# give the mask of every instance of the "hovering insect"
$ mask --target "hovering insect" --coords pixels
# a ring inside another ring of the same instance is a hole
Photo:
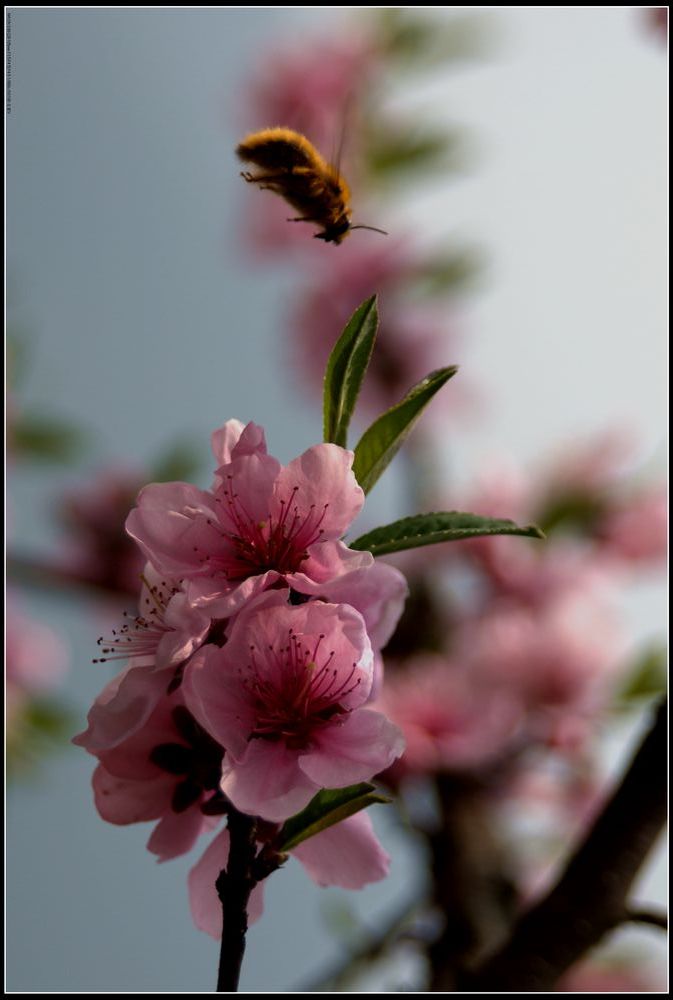
[[[277,193],[301,214],[287,221],[313,223],[321,227],[321,231],[314,234],[317,239],[339,245],[352,229],[368,229],[387,235],[384,231],[371,226],[351,224],[350,191],[338,168],[326,161],[305,136],[286,127],[274,127],[249,134],[238,146],[236,152],[241,160],[255,164],[263,172],[256,174],[246,171],[241,174],[246,181]]]

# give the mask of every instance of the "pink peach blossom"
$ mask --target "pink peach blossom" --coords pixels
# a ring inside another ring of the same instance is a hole
[[[132,659],[138,664],[142,661],[150,669],[157,671],[178,668],[203,643],[211,625],[211,619],[208,613],[189,604],[185,593],[181,592],[177,582],[163,579],[151,565],[147,564],[141,577],[142,583],[139,603],[140,613],[133,619],[125,614],[125,623],[108,638],[102,637],[97,641],[102,655],[93,662],[106,662],[111,660]]]
[[[375,836],[370,819],[363,811],[310,838],[290,851],[302,864],[313,881],[322,887],[335,886],[351,889],[359,889],[365,885],[382,879],[388,874],[390,859]],[[222,906],[214,885],[220,872],[226,866],[229,850],[229,833],[226,829],[218,833],[201,858],[191,870],[188,878],[191,910],[196,926],[218,940],[222,937]],[[260,882],[254,889],[249,900],[248,918],[251,924],[262,915],[264,882]]]
[[[250,422],[242,431],[239,422],[229,423],[212,438],[217,458],[231,458],[218,467],[212,491],[204,491],[185,483],[152,484],[141,491],[137,506],[127,519],[127,530],[159,572],[185,579],[188,599],[194,605],[208,609],[213,617],[228,617],[241,609],[253,596],[281,582],[294,587],[295,574],[323,584],[326,565],[334,576],[342,571],[346,549],[339,539],[361,508],[364,496],[351,471],[353,454],[331,443],[314,446],[285,467],[266,453],[263,430]]]
[[[389,765],[403,748],[401,733],[380,713],[363,708],[370,694],[373,680],[373,652],[362,616],[348,605],[327,604],[317,600],[291,607],[284,592],[272,592],[255,599],[235,619],[224,647],[205,646],[193,659],[185,676],[185,698],[194,715],[217,742],[226,747],[221,789],[238,809],[277,822],[303,808],[321,787],[344,787],[368,779]]]
[[[121,825],[159,819],[147,845],[163,861],[187,852],[201,833],[214,825],[213,818],[204,814],[202,807],[217,794],[223,751],[191,716],[178,692],[161,700],[140,728],[110,749],[95,749],[83,739],[80,743],[97,756],[100,762],[92,778],[96,806],[102,818],[112,823]]]
[[[173,581],[164,581],[151,565],[146,565],[140,599],[142,613],[113,632],[111,637],[97,640],[102,654],[95,662],[128,659],[129,665],[107,684],[89,711],[87,730],[72,741],[94,753],[113,748],[141,728],[167,690],[179,686],[184,666],[191,655],[205,640],[211,627],[211,619],[207,613],[188,604],[186,597]]]

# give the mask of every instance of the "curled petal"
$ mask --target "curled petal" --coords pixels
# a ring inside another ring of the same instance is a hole
[[[212,618],[225,618],[230,617],[241,610],[257,595],[267,590],[282,577],[273,569],[261,575],[250,576],[234,588],[224,591],[221,579],[201,578],[189,581],[186,588],[188,599],[195,607],[206,610]]]
[[[233,457],[245,454],[266,453],[266,446],[263,429],[252,423],[245,425],[240,421],[235,419],[230,419],[220,428],[211,434],[211,448],[218,466],[222,466],[231,462]]]
[[[327,541],[318,545],[312,546],[307,558],[302,562],[301,571],[286,575],[288,583],[300,593],[316,596],[323,596],[323,585],[349,574],[356,570],[365,569],[374,565],[374,559],[370,552],[362,552],[350,549],[341,541]],[[343,603],[352,603],[350,600]]]

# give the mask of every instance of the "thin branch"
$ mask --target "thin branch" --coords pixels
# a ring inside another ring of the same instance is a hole
[[[60,591],[67,589],[88,590],[91,596],[95,594],[102,596],[128,600],[137,600],[137,595],[103,581],[97,581],[68,567],[24,556],[7,555],[7,578],[20,584],[44,589]]]
[[[624,918],[625,922],[643,923],[655,927],[664,931],[668,930],[668,918],[665,912],[648,908],[627,908]]]
[[[237,992],[242,961],[245,950],[248,921],[247,907],[250,895],[256,883],[252,870],[256,853],[255,831],[256,827],[255,819],[230,808],[228,815],[228,826],[230,837],[229,855],[226,868],[220,872],[216,884],[223,911],[223,924],[217,986],[217,992]]]
[[[667,716],[665,703],[660,706],[654,724],[643,740],[622,780],[582,843],[571,858],[555,887],[540,901],[521,917],[505,945],[477,967],[466,971],[459,977],[458,989],[468,992],[548,992],[565,971],[576,962],[608,932],[623,922],[627,907],[627,897],[635,878],[665,823],[667,807]]]

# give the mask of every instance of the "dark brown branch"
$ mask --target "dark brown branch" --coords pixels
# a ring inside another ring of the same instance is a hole
[[[242,961],[245,949],[248,924],[247,908],[250,895],[256,883],[253,870],[256,853],[256,843],[255,838],[256,822],[254,818],[241,813],[231,807],[228,814],[228,826],[230,837],[229,855],[226,869],[222,870],[216,882],[217,891],[222,904],[223,924],[217,986],[217,992],[237,992]]]
[[[469,992],[548,992],[561,976],[607,933],[623,922],[627,911],[627,897],[636,876],[665,823],[667,802],[667,716],[665,702],[658,710],[656,720],[641,744],[621,782],[595,822],[586,838],[571,858],[557,884],[544,898],[521,917],[506,944],[477,968],[463,973],[457,988]]]
[[[455,989],[455,973],[458,968],[500,945],[510,928],[516,912],[517,895],[513,880],[508,873],[508,860],[504,848],[495,835],[490,817],[489,798],[479,780],[439,773],[435,781],[441,816],[441,826],[430,838],[433,871],[434,905],[445,917],[442,932],[429,948],[430,978],[429,988],[433,992],[445,992]]]

